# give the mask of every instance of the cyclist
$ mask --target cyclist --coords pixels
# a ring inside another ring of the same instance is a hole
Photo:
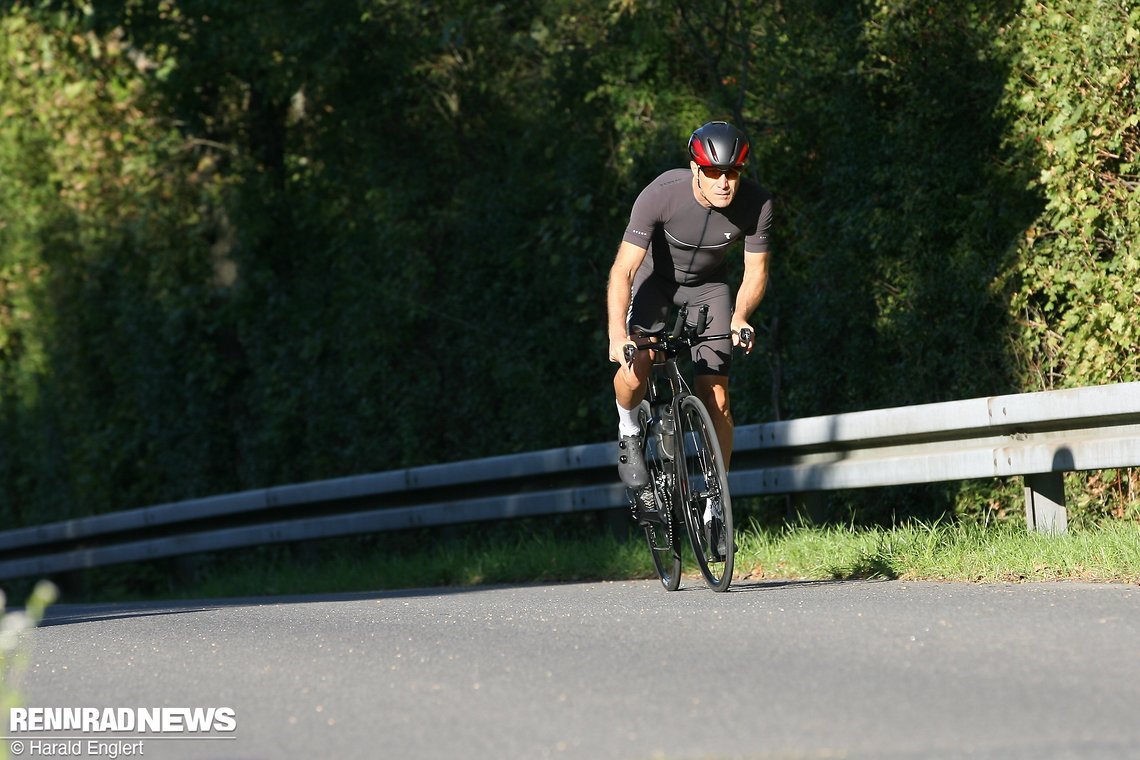
[[[698,344],[692,351],[696,395],[703,401],[713,421],[727,470],[732,451],[733,425],[729,402],[728,382],[732,345],[741,345],[740,330],[747,328],[756,334],[748,320],[763,298],[767,286],[772,194],[741,174],[752,146],[744,133],[725,121],[712,121],[696,129],[688,139],[689,167],[668,170],[649,183],[638,196],[609,275],[607,301],[610,360],[620,365],[613,380],[619,420],[618,465],[620,479],[632,489],[647,485],[648,476],[641,451],[637,409],[645,394],[652,361],[649,352],[639,351],[628,364],[623,353],[639,328],[652,332],[665,325],[670,307],[688,302],[693,313],[700,304],[709,304],[708,334],[730,333],[732,338]],[[744,238],[744,273],[733,305],[726,275],[726,255],[731,244]],[[751,340],[743,349],[750,354],[753,347]]]

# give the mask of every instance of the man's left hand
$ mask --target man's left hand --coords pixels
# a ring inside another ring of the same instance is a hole
[[[755,342],[755,329],[747,322],[733,322],[731,329],[733,345],[743,348],[746,354],[750,354],[754,348]],[[741,332],[747,330],[748,342],[742,341]]]

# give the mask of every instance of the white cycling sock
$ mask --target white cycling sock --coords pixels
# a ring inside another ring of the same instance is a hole
[[[636,435],[640,433],[640,426],[637,419],[637,409],[629,410],[624,408],[620,404],[615,402],[617,407],[619,420],[619,434],[622,436]]]

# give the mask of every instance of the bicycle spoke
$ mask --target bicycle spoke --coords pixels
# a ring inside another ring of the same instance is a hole
[[[707,584],[715,591],[725,591],[730,584],[735,550],[730,498],[726,474],[712,422],[703,404],[694,397],[684,397],[679,404],[679,422],[684,448],[683,464],[685,475],[681,484],[682,508],[694,553]]]

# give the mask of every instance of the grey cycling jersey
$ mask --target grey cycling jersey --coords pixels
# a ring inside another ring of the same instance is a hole
[[[635,201],[623,240],[651,251],[640,267],[677,284],[696,284],[723,279],[725,253],[730,245],[743,237],[746,252],[768,252],[768,233],[772,218],[772,195],[754,182],[742,179],[732,203],[724,209],[703,207],[694,197],[691,170],[682,168],[667,171],[648,184]]]

